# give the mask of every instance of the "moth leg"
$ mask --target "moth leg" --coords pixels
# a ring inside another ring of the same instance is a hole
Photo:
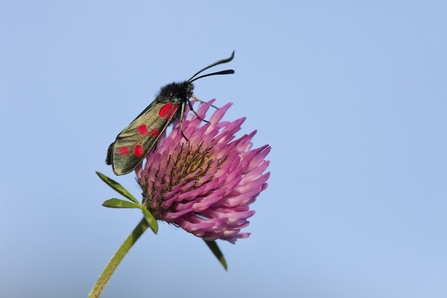
[[[193,99],[202,103],[207,103],[199,99],[193,94],[192,97]],[[216,109],[218,109],[216,106],[212,105],[210,106]]]
[[[188,143],[189,141],[189,140],[185,135],[183,131],[182,125],[183,121],[184,112],[185,108],[185,104],[183,102],[181,105],[180,127],[180,130],[182,135],[187,141]],[[189,99],[188,102],[189,104]],[[190,105],[191,107],[191,104]]]

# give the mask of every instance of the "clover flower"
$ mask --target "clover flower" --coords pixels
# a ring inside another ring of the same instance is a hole
[[[256,213],[248,207],[266,187],[270,173],[264,173],[270,163],[265,158],[272,148],[268,144],[252,150],[252,139],[256,131],[235,140],[235,133],[240,130],[245,118],[241,118],[232,122],[220,120],[232,104],[230,103],[216,110],[207,123],[192,113],[186,113],[181,125],[187,140],[183,137],[180,127],[180,122],[176,121],[169,136],[163,135],[157,144],[157,148],[149,153],[144,164],[135,168],[137,180],[143,191],[143,204],[157,220],[162,220],[175,225],[196,236],[208,241],[219,239],[235,243],[237,239],[249,237],[250,233],[240,231],[249,225],[248,218]],[[197,113],[203,119],[214,100],[199,106]]]

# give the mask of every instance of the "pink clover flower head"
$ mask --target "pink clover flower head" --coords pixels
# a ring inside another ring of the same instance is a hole
[[[220,120],[232,104],[230,103],[216,110],[207,123],[192,113],[185,112],[182,128],[187,140],[182,136],[179,121],[175,122],[170,136],[162,135],[155,150],[151,151],[146,158],[145,164],[138,166],[136,170],[137,180],[143,191],[143,203],[157,220],[162,220],[180,227],[190,233],[209,241],[220,239],[235,243],[237,239],[249,237],[250,233],[240,231],[249,225],[248,218],[256,213],[248,207],[266,187],[270,173],[264,173],[270,163],[265,158],[272,148],[268,144],[256,149],[251,149],[252,145],[251,141],[256,131],[235,140],[235,133],[240,130],[245,117],[232,122]],[[214,99],[205,104],[201,104],[196,112],[203,120]]]

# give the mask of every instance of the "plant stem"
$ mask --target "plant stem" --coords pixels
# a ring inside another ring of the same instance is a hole
[[[88,296],[90,298],[99,298],[108,281],[120,263],[131,248],[145,231],[149,226],[145,218],[143,218],[140,222],[134,229],[111,259],[96,282]]]

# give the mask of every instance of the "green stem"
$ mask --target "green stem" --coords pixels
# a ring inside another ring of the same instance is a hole
[[[119,264],[130,249],[136,242],[149,226],[145,218],[143,218],[124,242],[109,262],[96,282],[94,286],[89,294],[88,298],[98,298],[101,294],[107,283],[110,278]]]

